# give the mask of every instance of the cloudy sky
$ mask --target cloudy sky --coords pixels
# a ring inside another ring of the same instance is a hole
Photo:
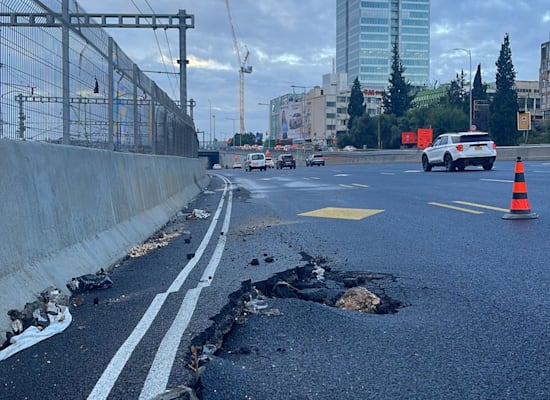
[[[230,0],[233,21],[243,58],[247,48],[250,52],[249,62],[254,72],[245,75],[245,127],[247,131],[264,132],[268,129],[268,107],[257,103],[268,103],[270,99],[293,91],[292,85],[310,87],[322,84],[322,75],[332,72],[335,49],[335,0]],[[466,52],[453,50],[458,47],[471,50],[473,74],[477,66],[481,63],[484,82],[495,80],[495,65],[505,33],[510,33],[512,57],[518,80],[538,80],[541,44],[550,40],[550,2],[546,0],[513,1],[507,0],[433,0],[431,7],[431,28],[430,83],[450,82],[462,68],[469,74],[469,58]],[[218,139],[230,137],[239,127],[239,66],[233,43],[227,10],[224,0],[113,0],[106,2],[93,0],[80,0],[80,4],[88,13],[138,13],[177,14],[180,8],[195,16],[195,28],[187,31],[188,75],[188,96],[197,102],[194,114],[197,131],[204,131],[206,140],[213,134]],[[143,70],[164,71],[177,71],[177,65],[170,61],[178,58],[178,41],[177,30],[157,31],[142,29],[116,29],[108,31],[124,50]],[[173,75],[150,73],[151,77],[173,98],[179,99],[179,83]]]

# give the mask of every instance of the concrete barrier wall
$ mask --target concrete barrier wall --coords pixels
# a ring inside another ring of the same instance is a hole
[[[9,326],[8,309],[21,309],[26,302],[35,300],[35,295],[52,285],[66,291],[66,283],[74,277],[108,268],[124,257],[132,247],[148,238],[204,189],[209,182],[205,160],[177,157],[122,153],[69,146],[7,140],[1,139],[0,144],[0,273],[0,331],[5,332]]]

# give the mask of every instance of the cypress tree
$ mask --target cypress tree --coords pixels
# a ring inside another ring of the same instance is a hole
[[[356,77],[353,83],[351,90],[350,97],[350,101],[348,105],[348,113],[350,117],[348,124],[348,131],[350,131],[353,127],[355,120],[360,117],[365,113],[364,97],[362,92],[360,83],[358,77]]]
[[[491,135],[498,145],[516,145],[520,135],[517,129],[517,114],[518,110],[517,93],[514,88],[516,75],[512,61],[512,57],[509,36],[507,32],[503,41],[498,59],[496,63],[497,70],[496,75],[496,92],[490,107],[490,116],[489,125]]]
[[[398,117],[404,116],[409,108],[414,97],[411,93],[413,88],[404,76],[405,68],[400,60],[398,43],[394,41],[392,52],[392,62],[388,88],[387,92],[384,95],[383,101],[385,110],[385,113],[392,114]]]
[[[488,131],[489,128],[488,123],[488,106],[487,85],[482,83],[481,74],[481,64],[478,64],[472,87],[472,96],[473,118],[473,124],[476,125],[477,129],[481,131]]]

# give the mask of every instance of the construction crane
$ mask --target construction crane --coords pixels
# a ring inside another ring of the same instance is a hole
[[[248,59],[250,54],[248,49],[245,45],[246,53],[243,60],[241,58],[241,54],[240,47],[238,43],[231,12],[229,2],[229,0],[225,0],[226,5],[231,29],[233,38],[234,45],[239,65],[239,115],[240,129],[239,133],[245,133],[244,114],[244,74],[252,73],[252,67],[247,65]]]

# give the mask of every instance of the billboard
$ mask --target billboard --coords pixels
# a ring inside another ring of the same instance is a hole
[[[302,109],[303,102],[298,99],[295,101],[290,101],[280,109],[280,121],[281,139],[302,139],[303,135],[303,123],[304,125]]]

